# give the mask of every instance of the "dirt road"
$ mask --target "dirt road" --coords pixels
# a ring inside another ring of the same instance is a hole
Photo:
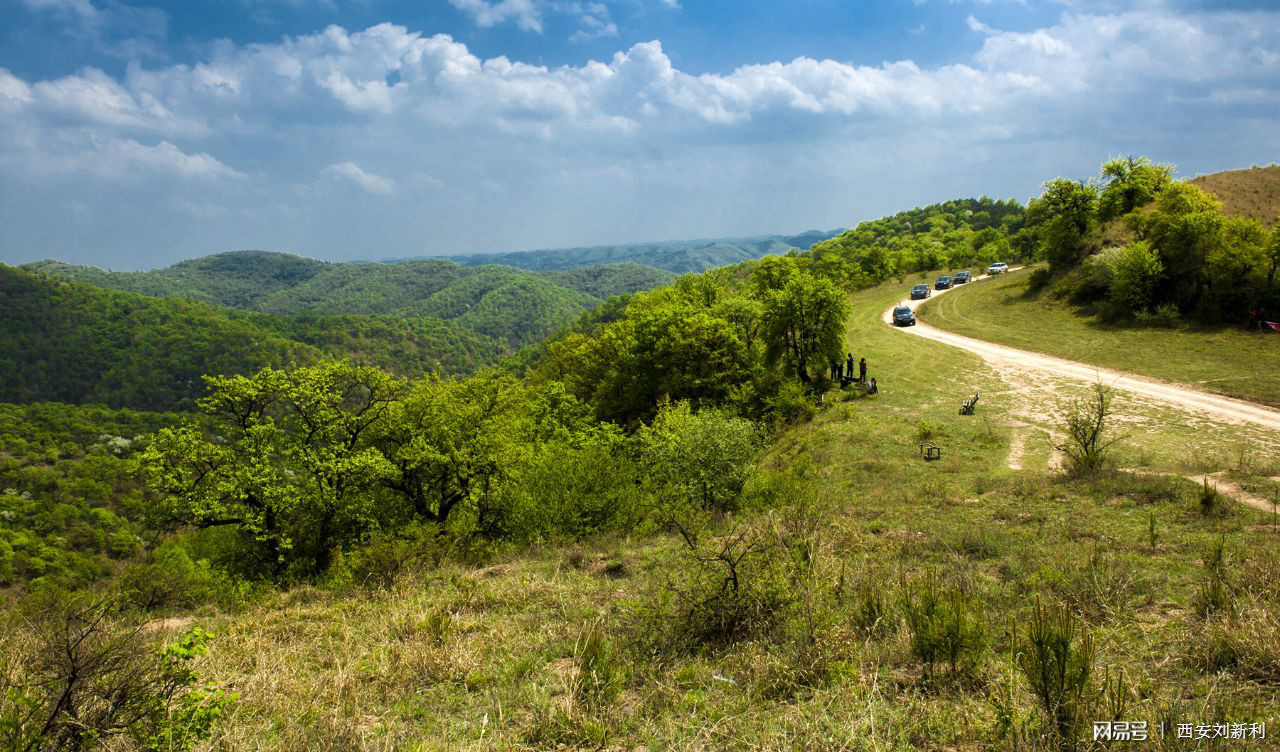
[[[1083,383],[1093,383],[1100,380],[1107,385],[1169,406],[1179,410],[1199,413],[1216,421],[1238,425],[1254,425],[1280,432],[1280,411],[1257,404],[1208,393],[1188,387],[997,344],[941,330],[919,321],[915,326],[899,327],[902,331],[964,349],[977,354],[1002,375],[1009,372],[1038,372],[1046,376]],[[883,321],[892,326],[892,307],[883,314]],[[925,301],[903,301],[914,310]],[[946,294],[952,290],[934,291],[934,295]],[[985,275],[968,284],[980,284]]]

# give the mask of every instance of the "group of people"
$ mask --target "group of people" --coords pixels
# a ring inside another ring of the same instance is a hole
[[[878,388],[875,377],[867,383],[867,363],[865,357],[859,359],[856,363],[858,374],[854,377],[855,361],[853,354],[849,353],[845,361],[831,360],[831,379],[843,387],[847,386],[851,383],[859,383],[866,384],[866,391],[870,394],[877,394]]]
[[[1265,307],[1259,306],[1250,308],[1249,313],[1250,318],[1249,329],[1259,331],[1275,331],[1280,330],[1280,324],[1268,320],[1268,313]]]

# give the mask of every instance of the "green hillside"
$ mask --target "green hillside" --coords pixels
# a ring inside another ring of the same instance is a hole
[[[158,298],[63,281],[0,264],[0,402],[50,401],[103,404],[155,410],[186,409],[203,390],[203,374],[249,373],[263,367],[307,363],[325,355],[355,358],[408,376],[436,369],[463,374],[494,362],[509,350],[506,346],[459,324],[413,317],[320,315],[276,316],[244,312],[178,297]]]
[[[449,259],[470,266],[497,264],[536,271],[565,271],[593,265],[626,263],[643,265],[679,274],[694,273],[773,255],[782,255],[794,248],[804,250],[841,232],[809,231],[795,235],[776,235],[746,238],[733,238],[661,242],[559,249],[550,249],[491,254],[454,255]]]
[[[455,324],[454,330],[467,340],[466,331],[494,340],[510,350],[537,342],[609,297],[669,283],[672,274],[636,264],[590,266],[563,272],[536,273],[500,266],[466,267],[444,259],[406,261],[395,263],[325,263],[288,254],[253,251],[226,253],[185,261],[163,269],[143,272],[114,272],[51,261],[29,264],[25,268],[106,288],[154,296],[191,298],[212,304],[279,315],[316,314],[364,314],[437,319]]]

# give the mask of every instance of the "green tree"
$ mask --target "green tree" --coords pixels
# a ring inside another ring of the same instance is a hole
[[[687,401],[663,405],[651,425],[641,430],[635,437],[640,447],[640,463],[651,486],[668,511],[686,507],[698,510],[725,512],[736,508],[744,486],[754,470],[754,462],[763,442],[759,429],[753,422],[714,410],[694,411]]]
[[[1064,269],[1075,265],[1085,255],[1086,249],[1084,239],[1092,223],[1097,202],[1097,187],[1092,183],[1072,181],[1064,178],[1058,178],[1044,183],[1045,191],[1041,196],[1031,201],[1027,209],[1027,224],[1037,227],[1043,253],[1053,269]]]
[[[1131,312],[1145,311],[1153,307],[1163,271],[1163,267],[1157,254],[1145,243],[1138,241],[1129,244],[1110,261],[1112,276],[1110,290],[1110,301],[1118,311]]]
[[[1124,215],[1153,201],[1162,189],[1171,182],[1174,166],[1166,164],[1154,164],[1145,156],[1134,157],[1130,156],[1112,159],[1103,164],[1101,172],[1104,185],[1098,202],[1098,219],[1105,222]]]
[[[174,522],[202,528],[232,525],[258,542],[266,567],[279,579],[291,563],[305,563],[312,574],[326,569],[334,549],[377,524],[372,489],[395,469],[368,441],[395,402],[402,383],[382,371],[339,361],[329,361],[288,372],[267,368],[251,376],[205,377],[211,394],[197,402],[207,421],[187,420],[182,426],[161,430],[141,458],[151,485],[167,496],[167,513]]]
[[[1170,184],[1161,192],[1154,209],[1142,224],[1146,240],[1158,254],[1166,272],[1166,287],[1161,297],[1175,303],[1184,311],[1190,311],[1197,306],[1209,281],[1206,266],[1209,257],[1224,240],[1224,219],[1220,203],[1210,194],[1190,182],[1179,181]]]
[[[531,427],[526,391],[514,377],[497,372],[487,372],[460,381],[432,374],[415,384],[406,397],[394,404],[387,420],[380,424],[373,440],[393,469],[379,478],[383,485],[401,496],[415,517],[444,525],[455,511],[463,507],[472,512],[478,525],[491,534],[499,521],[491,519],[491,503],[502,483],[509,479],[531,450],[529,439]]]
[[[831,281],[800,271],[788,281],[782,289],[770,291],[765,298],[762,325],[766,347],[766,360],[771,365],[782,362],[788,372],[795,373],[802,382],[809,383],[812,377],[809,371],[841,356],[848,308],[845,294]]]

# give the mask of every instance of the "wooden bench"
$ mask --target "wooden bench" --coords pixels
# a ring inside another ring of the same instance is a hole
[[[976,405],[979,400],[979,394],[975,393],[972,398],[965,400],[960,408],[959,413],[961,415],[973,415]]]
[[[927,461],[940,459],[942,455],[942,448],[938,446],[926,443],[921,443],[919,446],[920,454]]]

